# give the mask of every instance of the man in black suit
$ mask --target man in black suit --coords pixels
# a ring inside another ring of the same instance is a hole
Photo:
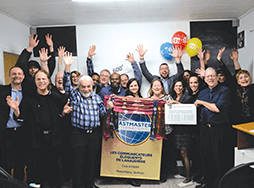
[[[7,172],[11,173],[11,169],[14,168],[14,177],[19,180],[23,181],[24,177],[24,169],[27,157],[28,139],[27,132],[25,128],[23,119],[19,119],[20,113],[19,108],[22,109],[24,108],[24,103],[22,103],[24,97],[23,94],[23,90],[21,86],[23,80],[25,76],[23,70],[19,67],[14,66],[10,69],[9,73],[9,77],[12,83],[8,85],[1,85],[0,88],[0,133],[1,155],[1,165]]]

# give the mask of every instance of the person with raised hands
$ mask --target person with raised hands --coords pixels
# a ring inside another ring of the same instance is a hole
[[[230,54],[230,58],[233,60],[235,73],[234,75],[231,74],[227,67],[224,63],[222,59],[223,52],[225,51],[225,47],[224,47],[220,49],[219,50],[217,57],[218,62],[220,63],[220,67],[216,70],[219,77],[219,82],[224,84],[225,85],[230,88],[232,93],[235,92],[236,87],[237,85],[236,78],[235,76],[237,72],[241,69],[240,65],[238,61],[238,51],[234,49],[232,49],[232,53]]]
[[[127,55],[126,60],[130,62],[132,66],[134,72],[134,76],[138,81],[141,88],[142,85],[142,74],[139,67],[134,58],[134,57],[133,53],[130,53],[130,51]],[[127,89],[127,84],[129,80],[129,76],[125,73],[121,74],[121,85],[127,92],[128,87]]]
[[[73,163],[72,184],[72,188],[78,188],[84,186],[88,188],[95,188],[97,187],[94,183],[95,170],[96,166],[96,155],[98,152],[102,130],[100,124],[100,118],[106,118],[109,109],[113,108],[113,104],[109,99],[107,102],[107,106],[105,107],[103,102],[99,95],[95,94],[92,90],[93,86],[93,79],[89,76],[83,76],[79,79],[78,84],[78,89],[74,89],[71,84],[70,77],[70,68],[73,62],[72,54],[68,52],[64,56],[65,69],[64,74],[64,78],[66,79],[65,88],[66,93],[69,93],[70,97],[70,107],[72,107],[71,118],[71,123],[73,129],[71,133],[71,146]]]
[[[96,86],[94,84],[94,90],[96,94],[99,94],[102,88],[103,88],[109,85],[110,71],[106,69],[104,69],[100,72],[99,79],[99,84],[98,82]],[[97,76],[99,74],[94,71],[93,61],[92,63],[92,57],[97,54],[95,53],[96,47],[95,45],[91,45],[93,46],[89,46],[89,48],[87,60],[87,67],[88,75],[93,79],[97,79]]]
[[[169,76],[170,71],[167,63],[163,63],[159,66],[159,70],[160,76],[154,75],[151,74],[148,70],[145,63],[144,56],[147,51],[148,50],[144,50],[143,45],[138,45],[136,50],[138,51],[140,58],[140,65],[142,73],[149,82],[151,83],[153,79],[157,78],[161,79],[164,85],[165,92],[168,94],[171,93],[173,88],[172,87],[175,79],[176,80],[177,79],[183,74],[184,70],[183,66],[181,62],[181,58],[184,52],[185,51],[178,47],[172,49],[172,53],[170,55],[174,57],[176,62],[177,68],[177,73],[171,76]]]
[[[41,68],[41,66],[37,61],[33,60],[29,60],[32,54],[33,49],[38,45],[39,41],[38,39],[37,41],[38,35],[34,34],[33,34],[29,36],[29,46],[21,52],[21,53],[15,65],[16,66],[21,67],[25,74],[25,78],[22,84],[23,88],[25,92],[29,92],[37,89],[35,84],[34,77],[35,73],[39,70],[45,70],[49,72],[50,76],[53,74],[55,67],[55,61],[54,50],[53,46],[52,35],[47,34],[45,37],[47,44],[48,45],[50,50],[49,53],[49,59],[47,59],[47,64],[45,63]]]

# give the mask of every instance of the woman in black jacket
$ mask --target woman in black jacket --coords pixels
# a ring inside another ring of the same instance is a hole
[[[191,145],[191,130],[190,126],[176,125],[173,126],[174,130],[175,144],[177,149],[179,149],[183,158],[186,170],[186,179],[182,182],[178,184],[181,187],[187,186],[193,184],[191,180],[190,169],[190,164],[188,154],[188,150],[190,149]],[[181,80],[176,80],[173,85],[173,92],[171,95],[173,99],[174,100],[169,100],[167,101],[167,105],[178,104],[191,104],[193,101],[191,96],[184,92],[185,91],[184,86],[184,82]]]

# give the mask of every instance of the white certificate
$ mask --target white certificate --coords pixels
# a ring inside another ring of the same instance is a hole
[[[193,104],[175,104],[169,105],[165,104],[165,124],[175,124],[192,125],[196,125],[197,123],[197,110],[195,105]]]

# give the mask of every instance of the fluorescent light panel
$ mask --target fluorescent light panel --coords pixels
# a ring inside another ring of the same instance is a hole
[[[125,1],[123,0],[71,0],[74,2],[103,2],[116,1]]]

